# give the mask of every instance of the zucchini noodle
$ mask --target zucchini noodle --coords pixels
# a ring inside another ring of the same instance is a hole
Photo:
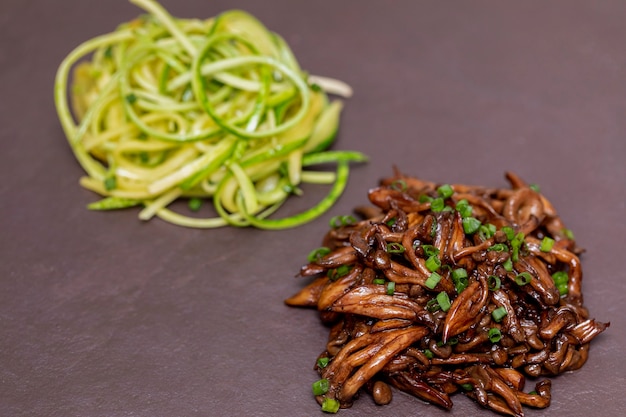
[[[368,159],[360,152],[327,150],[333,144],[339,125],[343,102],[329,99],[328,94],[350,97],[352,89],[341,81],[304,73],[286,42],[245,11],[231,10],[206,20],[174,18],[155,0],[129,0],[147,13],[118,27],[115,31],[87,40],[74,49],[61,63],[56,74],[54,96],[59,119],[72,151],[87,175],[80,179],[81,186],[103,197],[87,206],[94,210],[109,210],[140,206],[139,219],[158,218],[184,227],[207,228],[231,226],[279,229],[297,226],[319,217],[335,203],[347,184],[350,162],[363,162]],[[321,201],[303,212],[283,218],[268,218],[292,195],[299,195],[301,183],[330,185],[330,191]],[[214,209],[213,217],[201,218],[198,214],[176,212],[169,205],[186,198],[196,210],[198,201],[211,201]],[[310,166],[336,164],[336,171],[315,170]]]

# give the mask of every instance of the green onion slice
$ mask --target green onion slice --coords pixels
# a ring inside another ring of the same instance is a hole
[[[489,290],[494,291],[496,291],[500,289],[501,285],[501,281],[499,277],[494,275],[490,275],[487,280],[488,284]]]
[[[426,260],[425,264],[428,270],[432,272],[439,270],[442,264],[440,259],[436,255],[432,255]]]
[[[488,248],[488,251],[497,251],[501,252],[508,251],[509,249],[507,245],[503,243],[496,243]]]
[[[542,240],[540,246],[540,250],[543,252],[550,252],[555,242],[555,240],[547,236],[545,236]]]
[[[530,273],[525,271],[519,274],[515,277],[515,281],[517,285],[522,286],[527,284],[531,281],[533,277]]]
[[[329,413],[333,413],[333,414],[338,412],[340,407],[340,404],[338,400],[330,398],[325,398],[322,403],[322,404],[321,408],[323,412]]]
[[[472,212],[473,210],[471,206],[467,200],[466,199],[462,199],[457,202],[455,207],[458,212],[459,210],[459,212],[463,218],[468,218],[472,216]]]
[[[474,232],[478,231],[481,225],[481,222],[477,219],[473,217],[465,217],[462,221],[463,228],[465,233],[470,235],[476,233]]]
[[[338,228],[344,226],[352,225],[356,223],[356,219],[354,216],[348,215],[339,215],[331,218],[329,223],[331,228]]]
[[[508,272],[511,272],[513,269],[513,264],[511,258],[509,258],[502,264],[504,269]]]
[[[493,343],[496,343],[500,341],[502,336],[501,331],[497,328],[490,328],[488,332],[488,336],[489,340]]]
[[[440,197],[437,197],[431,201],[431,210],[434,212],[439,212],[443,211],[445,206],[444,199]]]
[[[320,368],[324,368],[329,365],[328,364],[330,360],[328,357],[320,357],[316,362],[317,366]]]
[[[492,224],[484,224],[486,225],[482,225],[479,227],[479,231],[486,239],[492,238],[496,231],[496,226]]]
[[[308,262],[315,262],[319,260],[330,253],[332,253],[331,252],[330,248],[326,247],[322,247],[315,249],[310,252],[307,257]]]
[[[512,227],[508,226],[505,226],[501,228],[502,232],[504,232],[508,240],[510,241],[515,238],[516,233],[514,229]]]
[[[443,278],[436,272],[432,272],[425,282],[425,286],[429,288],[430,289],[434,289],[440,281]]]
[[[451,306],[451,303],[449,298],[446,292],[442,291],[443,292],[438,293],[436,297],[438,303],[442,311],[448,311]]]
[[[408,188],[406,181],[402,180],[403,179],[400,179],[393,181],[390,186],[391,189],[398,191],[405,192]]]
[[[492,311],[492,317],[496,322],[500,322],[503,318],[507,316],[507,312],[505,307],[502,306],[497,308]]]
[[[437,192],[440,197],[445,200],[446,199],[450,198],[454,193],[454,191],[451,185],[447,184],[443,184],[437,188]]]
[[[346,275],[351,271],[352,267],[353,266],[347,265],[342,265],[338,267],[333,269],[329,270],[327,275],[330,280],[334,281]]]
[[[431,245],[425,244],[427,245],[421,245],[423,251],[425,255],[429,257],[436,256],[439,254],[439,249],[432,245]]]
[[[312,385],[313,394],[317,396],[318,395],[322,395],[329,391],[328,390],[330,386],[329,380],[325,378],[314,382]]]
[[[405,252],[405,249],[403,245],[399,243],[395,242],[390,242],[392,243],[387,243],[386,247],[386,251],[389,253],[396,254],[401,254]]]

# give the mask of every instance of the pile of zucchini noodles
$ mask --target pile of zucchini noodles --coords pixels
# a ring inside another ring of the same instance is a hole
[[[299,226],[319,216],[331,207],[344,190],[349,175],[349,163],[365,161],[366,157],[358,152],[328,150],[337,132],[342,105],[340,100],[330,101],[326,93],[347,97],[351,94],[350,87],[339,81],[327,78],[310,76],[303,72],[285,41],[245,11],[231,10],[206,20],[174,18],[155,0],[129,0],[148,13],[118,27],[115,31],[86,41],[74,49],[61,63],[55,81],[55,101],[60,121],[75,156],[87,174],[79,181],[82,186],[104,197],[87,206],[91,209],[104,210],[143,206],[138,218],[147,220],[156,216],[166,221],[187,227],[210,228],[230,225],[277,229]],[[285,218],[269,218],[290,195],[302,193],[298,186],[302,183],[328,184],[331,190],[321,201],[303,212]],[[195,213],[182,214],[167,207],[178,199],[188,199],[190,210],[196,211],[202,202],[212,201],[215,211],[206,219]],[[336,171],[305,169],[312,166],[336,164]]]

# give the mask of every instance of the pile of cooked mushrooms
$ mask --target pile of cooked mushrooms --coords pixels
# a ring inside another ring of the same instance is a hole
[[[404,175],[396,170],[393,177],[382,180],[368,195],[372,206],[355,209],[361,220],[350,215],[333,218],[321,248],[312,251],[298,275],[311,278],[311,282],[286,301],[286,305],[316,308],[331,330],[325,351],[318,357],[315,367],[322,378],[313,385],[314,395],[324,411],[333,412],[350,406],[362,391],[370,393],[377,405],[391,402],[393,387],[446,409],[452,408],[451,395],[461,392],[488,409],[507,415],[523,416],[523,406],[542,408],[549,406],[551,399],[551,382],[547,377],[580,368],[588,358],[590,342],[610,325],[589,318],[581,293],[582,272],[579,256],[582,251],[548,199],[513,173],[506,173],[511,188],[491,188],[478,186],[438,184]],[[524,390],[527,376],[537,382],[533,390]]]

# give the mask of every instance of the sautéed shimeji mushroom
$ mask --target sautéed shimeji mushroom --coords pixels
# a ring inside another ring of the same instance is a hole
[[[351,406],[361,391],[369,392],[378,405],[391,402],[391,386],[446,409],[452,408],[452,394],[463,393],[485,407],[504,415],[523,416],[523,407],[546,408],[551,402],[551,376],[580,368],[588,358],[590,342],[610,325],[590,318],[581,293],[582,271],[579,256],[582,251],[548,199],[513,173],[506,173],[510,188],[438,184],[396,173],[368,193],[373,206],[355,210],[363,220],[348,216],[333,218],[321,248],[310,253],[308,263],[301,268],[300,275],[313,278],[308,285],[285,302],[291,306],[317,308],[323,322],[330,326],[329,339],[315,366],[321,378],[314,386],[314,393],[323,410],[331,412]],[[524,386],[526,376],[538,381],[531,390]]]

